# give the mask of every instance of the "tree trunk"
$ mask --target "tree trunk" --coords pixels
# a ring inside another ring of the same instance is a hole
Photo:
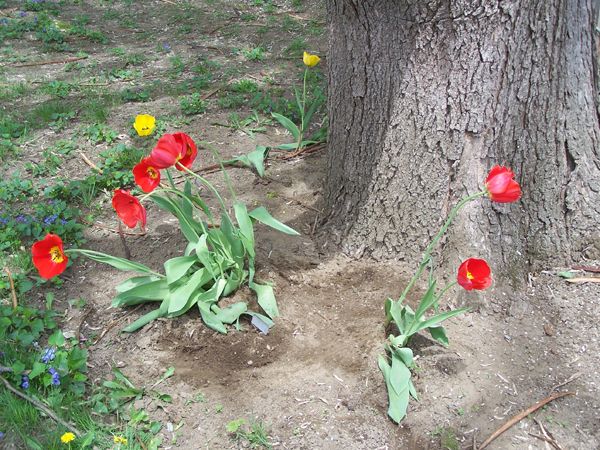
[[[600,256],[600,140],[595,33],[596,21],[590,0],[485,1],[481,0],[328,0],[329,35],[329,134],[326,229],[348,254],[405,260],[414,264],[452,205],[465,194],[481,190],[488,171],[495,163],[513,168],[523,189],[522,200],[512,204],[492,204],[487,198],[470,204],[459,216],[444,243],[444,254],[451,266],[469,256],[488,257],[500,271],[516,280],[529,268],[555,266],[581,256]]]

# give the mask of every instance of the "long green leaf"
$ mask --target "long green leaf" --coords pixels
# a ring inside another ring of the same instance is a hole
[[[245,204],[241,203],[234,203],[234,209],[235,215],[239,226],[240,232],[239,236],[242,240],[242,242],[247,252],[248,252],[249,258],[253,259],[255,255],[254,244],[254,234],[252,221],[247,211]]]
[[[211,275],[216,282],[216,277],[213,270],[214,260],[213,256],[209,250],[207,244],[207,235],[203,235],[199,237],[195,250],[197,258]]]
[[[262,285],[255,282],[250,283],[250,288],[255,291],[257,295],[257,299],[258,303],[268,316],[272,319],[279,316],[279,313],[277,305],[272,286],[266,285]]]
[[[228,307],[223,309],[219,308],[216,304],[212,305],[211,309],[214,313],[218,319],[220,321],[226,324],[231,324],[237,321],[241,315],[247,311],[247,304],[244,302],[238,302],[228,306]]]
[[[152,195],[151,198],[160,208],[170,212],[178,218],[182,232],[189,242],[197,242],[199,236],[197,231],[194,226],[193,218],[186,216],[177,203],[170,199],[157,195]]]
[[[161,279],[155,276],[138,276],[136,277],[132,277],[128,279],[116,286],[115,290],[118,292],[124,292],[129,290],[135,287],[154,281]]]
[[[409,379],[405,390],[401,390],[400,394],[397,392],[392,383],[392,368],[383,355],[380,355],[378,359],[378,365],[383,375],[386,384],[388,395],[388,400],[389,404],[388,409],[388,416],[398,424],[406,415],[410,391],[409,387],[410,379]]]
[[[291,133],[294,139],[298,140],[300,136],[300,131],[298,127],[288,118],[280,114],[272,112],[271,115],[285,128]]]
[[[175,257],[165,261],[164,266],[168,285],[170,285],[174,283],[183,277],[187,272],[198,260],[195,256],[182,256],[178,257]]]
[[[201,287],[206,275],[206,269],[200,269],[193,274],[184,284],[171,291],[168,312],[169,315],[178,315],[185,311],[190,297],[197,289]]]
[[[420,323],[413,333],[413,334],[423,329],[433,327],[450,318],[461,314],[465,312],[469,311],[470,307],[461,308],[443,313],[438,314]]]
[[[168,295],[169,291],[167,284],[164,278],[136,286],[126,291],[119,293],[112,301],[112,306],[117,307],[130,306],[142,303],[151,300],[163,300]]]
[[[223,334],[227,334],[227,329],[219,319],[216,314],[212,312],[208,303],[202,302],[197,302],[199,309],[203,322],[210,328],[218,332]]]
[[[298,143],[290,143],[286,144],[282,144],[274,147],[275,149],[286,150],[293,150],[298,148]],[[318,141],[312,140],[303,140],[300,144],[301,147],[303,147],[314,144],[318,143]]]
[[[428,289],[422,298],[415,313],[415,319],[419,321],[422,316],[433,304],[437,299],[435,295],[436,282],[434,280],[430,285]]]
[[[155,272],[146,266],[140,263],[117,257],[94,251],[81,249],[70,249],[69,253],[77,253],[101,263],[107,264],[120,270],[132,271],[154,275],[158,277],[163,277],[163,275]]]
[[[449,343],[445,330],[441,325],[436,325],[438,326],[432,326],[427,328],[427,329],[430,333],[433,339],[434,339],[441,344],[446,347],[450,344]]]
[[[282,232],[289,235],[301,235],[297,231],[276,219],[269,213],[267,209],[261,206],[249,212],[248,214],[251,218],[256,220],[274,229]]]
[[[141,328],[148,323],[160,317],[166,316],[168,307],[168,300],[166,299],[161,303],[160,307],[150,312],[139,318],[135,321],[123,329],[123,332],[134,332]]]

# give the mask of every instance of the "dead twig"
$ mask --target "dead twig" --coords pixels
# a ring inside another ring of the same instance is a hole
[[[77,61],[85,59],[87,59],[87,56],[83,57],[76,57],[68,58],[60,60],[55,60],[36,62],[14,65],[11,67],[24,67],[35,66],[55,64],[63,64]]]
[[[94,164],[82,151],[78,151],[79,154],[85,163],[100,174],[102,174],[103,173],[102,169],[101,169]]]
[[[575,278],[566,278],[567,282],[576,284],[581,283],[600,283],[600,277],[577,277]]]
[[[95,310],[94,308],[90,308],[83,316],[80,322],[76,332],[76,338],[77,342],[81,349],[83,347],[83,343],[81,341],[81,330],[83,325],[87,319]]]
[[[581,376],[582,374],[581,372],[573,374],[569,379],[568,379],[565,381],[554,386],[550,391],[551,392],[552,392],[561,387],[575,380]]]
[[[600,273],[600,267],[580,266],[575,266],[571,268],[574,270],[580,270],[588,272],[596,273]]]
[[[548,403],[557,399],[567,396],[575,395],[575,392],[562,392],[560,393],[553,394],[525,410],[516,415],[498,429],[489,437],[485,440],[479,448],[479,450],[482,450],[498,437],[506,431],[529,415],[536,411]]]
[[[23,393],[16,389],[4,378],[0,377],[6,388],[13,393],[18,396],[27,401],[33,405],[40,410],[49,417],[58,423],[66,428],[77,436],[82,436],[82,433],[76,428],[63,420],[59,417],[51,410],[43,404],[37,400]]]
[[[549,443],[557,450],[563,450],[554,437],[551,432],[544,427],[543,423],[535,418],[533,418],[534,422],[538,425],[543,436],[537,435],[530,433],[533,436],[539,439],[541,439]]]
[[[7,275],[9,282],[12,298],[13,310],[16,310],[18,303],[16,292],[14,284],[14,280],[13,280],[11,272],[7,266],[5,266],[4,269]]]

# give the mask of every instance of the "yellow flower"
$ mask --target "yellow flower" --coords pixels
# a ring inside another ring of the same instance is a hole
[[[133,126],[137,132],[139,136],[146,136],[151,135],[155,128],[155,117],[147,114],[136,115],[135,121]]]
[[[303,61],[305,65],[309,67],[313,67],[317,65],[320,61],[320,57],[316,55],[311,54],[305,51],[303,55]]]
[[[126,445],[128,441],[125,437],[119,436],[114,436],[113,439],[115,444],[121,444]]]
[[[69,443],[74,440],[75,440],[76,436],[71,432],[65,432],[61,437],[61,442],[65,444]]]

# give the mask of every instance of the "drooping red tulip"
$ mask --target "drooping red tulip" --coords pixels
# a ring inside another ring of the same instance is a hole
[[[49,279],[63,272],[67,265],[68,259],[64,252],[62,239],[57,235],[49,233],[43,240],[34,243],[31,250],[33,263],[42,278]]]
[[[154,167],[161,169],[167,168],[173,166],[185,156],[187,149],[186,150],[184,139],[173,134],[164,134],[158,141],[150,155],[150,159]]]
[[[151,192],[159,185],[161,177],[160,176],[160,171],[152,162],[151,157],[145,158],[133,168],[133,173],[135,182],[143,191],[147,193]]]
[[[137,198],[132,195],[127,191],[118,188],[114,193],[112,201],[112,204],[119,217],[127,227],[134,228],[139,222],[142,229],[146,226],[146,211]]]
[[[469,258],[462,263],[458,269],[457,280],[458,284],[467,290],[483,290],[489,287],[492,283],[491,270],[487,262],[483,259]]]
[[[521,189],[519,183],[513,179],[515,176],[511,169],[500,166],[494,166],[489,173],[485,185],[487,190],[492,201],[503,203],[508,203],[517,201],[521,196]]]
[[[190,136],[182,132],[174,134],[175,138],[182,143],[184,150],[183,156],[181,158],[178,162],[189,169],[192,165],[197,155],[197,147],[195,143]],[[177,165],[176,164],[176,168],[181,171],[184,169]]]

